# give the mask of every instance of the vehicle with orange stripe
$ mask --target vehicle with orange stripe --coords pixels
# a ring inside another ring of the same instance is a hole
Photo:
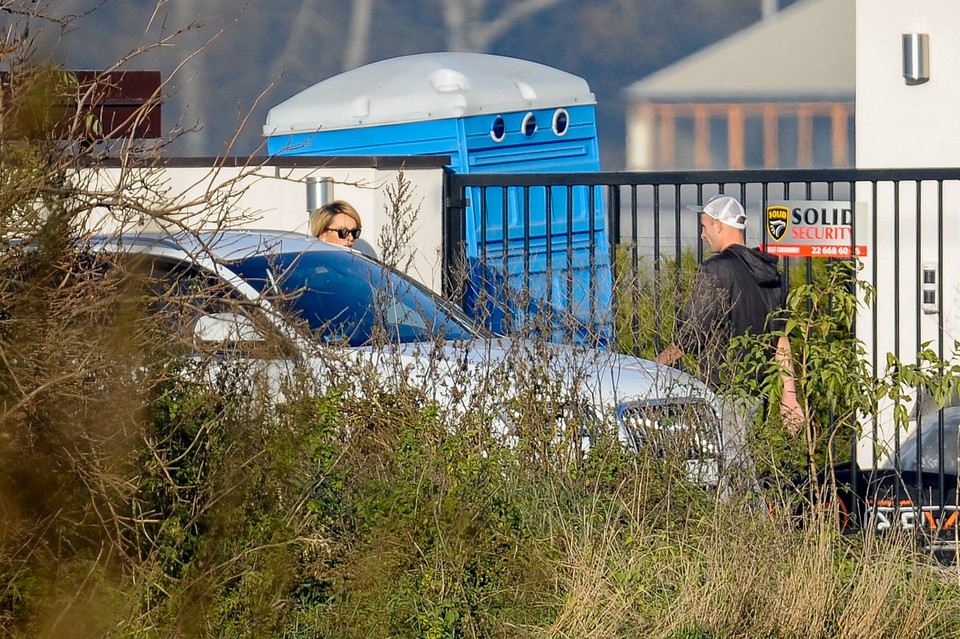
[[[939,560],[960,564],[960,503],[957,492],[960,421],[960,403],[939,409],[920,402],[912,421],[913,426],[903,438],[894,441],[889,456],[874,469],[852,469],[849,463],[834,467],[837,499],[836,504],[841,516],[840,523],[846,532],[867,530],[886,535],[895,534],[907,535]]]

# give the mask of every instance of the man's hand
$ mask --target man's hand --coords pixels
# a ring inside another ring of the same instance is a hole
[[[795,391],[791,390],[789,391],[785,390],[781,398],[780,411],[782,420],[788,431],[791,435],[796,436],[800,431],[806,422],[805,416],[802,408],[797,400]]]
[[[682,358],[684,356],[684,352],[680,347],[672,343],[660,353],[656,356],[655,363],[662,365],[671,365]]]

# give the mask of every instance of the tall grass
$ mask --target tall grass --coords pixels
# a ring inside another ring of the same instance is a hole
[[[803,498],[784,480],[769,494],[750,493],[725,502],[690,481],[683,460],[626,452],[602,424],[588,454],[574,455],[548,409],[569,400],[564,385],[545,383],[542,370],[501,368],[484,388],[488,405],[508,407],[516,437],[503,439],[499,414],[476,411],[445,413],[407,379],[400,360],[385,376],[330,347],[321,351],[326,370],[299,371],[279,390],[239,358],[187,358],[157,339],[163,318],[143,313],[141,295],[110,280],[73,319],[73,353],[98,353],[101,366],[70,376],[74,360],[51,347],[8,366],[2,379],[9,398],[17,381],[45,384],[4,417],[1,448],[4,455],[0,617],[4,635],[14,637],[398,637],[944,637],[960,632],[958,580],[902,539],[839,533],[834,512],[796,506]],[[33,302],[53,309],[92,281],[70,276],[82,262],[57,261],[55,286],[32,290]],[[17,333],[12,318],[4,335],[21,354],[37,332]],[[526,344],[525,355],[541,362],[547,350]],[[27,508],[27,490],[46,491]],[[45,361],[45,377],[30,376]]]

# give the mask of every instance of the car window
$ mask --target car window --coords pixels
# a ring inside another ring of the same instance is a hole
[[[446,339],[466,339],[478,334],[478,329],[439,299],[411,280],[380,265],[345,251],[318,251],[253,257],[231,263],[230,267],[277,305],[292,312],[309,324],[310,329],[323,341],[361,346],[382,340],[401,343],[433,340],[439,337]]]
[[[139,274],[148,290],[152,309],[158,314],[163,332],[175,342],[191,349],[208,350],[238,349],[255,350],[254,356],[266,357],[291,354],[293,347],[278,331],[256,302],[246,298],[227,282],[195,264],[181,260],[152,256],[135,258],[133,262],[135,271]],[[225,339],[220,342],[198,340],[199,327],[212,318],[227,327],[232,323],[240,328],[233,334],[245,336],[243,340]]]
[[[934,409],[922,415],[918,428],[911,432],[901,445],[899,458],[901,469],[915,471],[918,467],[918,435],[920,444],[919,449],[921,470],[931,472],[939,472],[941,457],[939,413]],[[958,430],[960,430],[960,407],[943,408],[943,442],[942,457],[944,472],[955,474],[958,472]]]

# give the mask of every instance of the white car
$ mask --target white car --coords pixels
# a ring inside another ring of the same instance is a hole
[[[651,361],[612,352],[493,335],[478,326],[450,304],[407,277],[359,253],[300,234],[275,231],[233,230],[193,235],[135,234],[98,238],[91,244],[95,252],[135,258],[160,285],[168,312],[173,307],[171,331],[186,331],[195,345],[248,358],[269,352],[271,375],[292,374],[295,369],[311,371],[320,384],[331,377],[336,362],[363,363],[385,386],[408,383],[455,418],[471,411],[488,415],[492,427],[509,439],[521,436],[512,429],[512,416],[524,397],[528,407],[532,396],[543,417],[568,434],[571,422],[576,424],[581,450],[589,449],[596,425],[615,435],[631,451],[678,447],[692,477],[703,484],[716,485],[724,455],[713,394],[699,381],[676,369],[658,366]]]

